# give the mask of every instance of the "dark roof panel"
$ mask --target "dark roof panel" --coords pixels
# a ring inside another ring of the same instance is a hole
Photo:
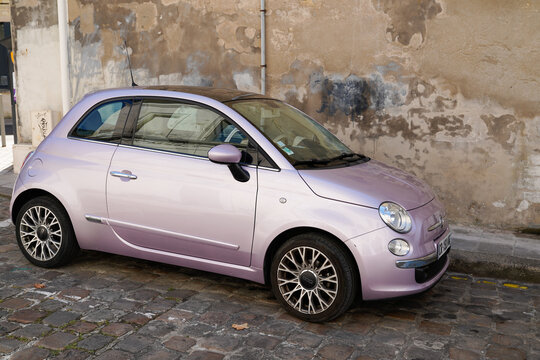
[[[184,92],[207,97],[215,100],[220,102],[224,102],[238,99],[261,98],[268,98],[265,96],[260,94],[238,90],[232,89],[227,89],[208,87],[186,86],[178,86],[161,85],[157,86],[149,86],[139,87],[143,89],[168,91]]]

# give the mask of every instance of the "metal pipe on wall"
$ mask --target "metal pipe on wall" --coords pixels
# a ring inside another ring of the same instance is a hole
[[[261,92],[263,95],[266,94],[266,26],[265,17],[266,15],[265,0],[261,0],[261,8],[260,12],[261,16],[261,66],[260,64],[261,72]]]
[[[57,0],[58,16],[59,44],[60,66],[61,84],[62,104],[63,116],[69,111],[71,104],[71,96],[69,74],[68,49],[68,7],[67,0]]]

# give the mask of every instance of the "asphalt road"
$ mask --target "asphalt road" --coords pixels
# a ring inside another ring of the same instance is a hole
[[[540,332],[539,327],[540,285],[477,277],[456,273],[448,273],[439,284],[428,292],[406,298],[383,301],[359,302],[343,316],[332,322],[324,324],[313,324],[300,321],[284,312],[267,288],[251,282],[214,274],[96,252],[84,252],[68,266],[52,270],[38,268],[27,262],[16,246],[13,225],[2,221],[8,218],[8,200],[0,197],[0,359],[178,359],[380,359],[540,359]]]

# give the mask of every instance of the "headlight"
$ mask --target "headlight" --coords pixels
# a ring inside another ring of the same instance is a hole
[[[399,205],[395,203],[391,202],[383,202],[379,207],[379,214],[382,220],[391,228],[396,231],[400,233],[406,233],[410,231],[412,226],[412,222],[411,218],[405,209]]]
[[[390,241],[388,245],[388,248],[391,253],[397,256],[403,256],[408,254],[410,249],[409,245],[405,240],[401,239],[395,239],[391,241]]]

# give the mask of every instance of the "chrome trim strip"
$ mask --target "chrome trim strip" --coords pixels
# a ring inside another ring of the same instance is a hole
[[[87,139],[70,136],[65,137],[70,140],[74,140],[78,141],[94,143],[112,146],[116,147],[119,146],[119,143],[116,143],[103,140]]]
[[[119,144],[119,147],[130,149],[133,149],[157,153],[169,155],[184,157],[195,159],[210,161],[207,157],[194,155],[170,151],[155,149],[138,146],[132,145],[123,144]]]
[[[279,172],[282,170],[278,168],[274,168],[263,166],[250,165],[252,164],[249,165],[241,165],[243,166],[257,168],[261,170],[266,170],[270,171]]]
[[[399,268],[416,268],[425,266],[430,264],[436,261],[437,259],[437,251],[435,251],[435,252],[426,256],[419,258],[415,259],[403,260],[397,260],[395,265]]]
[[[414,259],[402,260],[397,260],[395,265],[399,268],[417,268],[425,266],[430,264],[438,260],[437,255],[437,250],[438,244],[436,244],[436,248],[435,252],[423,257]],[[449,233],[442,241],[452,235]],[[447,252],[451,249],[448,248]]]
[[[428,232],[432,231],[440,227],[444,226],[444,218],[441,216],[439,219],[439,221],[428,228]]]
[[[102,219],[111,226],[117,226],[130,229],[143,230],[154,232],[159,234],[197,243],[202,243],[207,245],[219,247],[231,250],[238,250],[240,246],[235,244],[226,243],[209,239],[178,233],[174,232],[141,225],[125,222],[117,220],[107,219]]]
[[[210,161],[208,157],[193,155],[182,153],[170,151],[148,148],[131,145],[123,144],[118,144],[118,146],[124,148],[129,149],[133,149],[146,151],[163,154],[189,158]],[[280,169],[265,167],[267,166],[259,166],[252,164],[240,164],[241,166],[251,168],[256,168],[273,171],[278,172],[280,171]]]
[[[181,260],[190,261],[194,264],[198,264],[202,263],[214,266],[219,266],[227,269],[236,270],[240,270],[253,273],[261,270],[257,268],[253,267],[249,267],[227,263],[191,256],[168,252],[160,250],[142,247],[128,242],[124,239],[113,229],[112,229],[115,234],[120,241],[125,245],[136,250],[154,254],[176,258]],[[192,267],[197,268],[196,265]]]
[[[87,221],[97,223],[104,224],[104,222],[102,218],[97,216],[89,215],[85,215],[85,217]]]

